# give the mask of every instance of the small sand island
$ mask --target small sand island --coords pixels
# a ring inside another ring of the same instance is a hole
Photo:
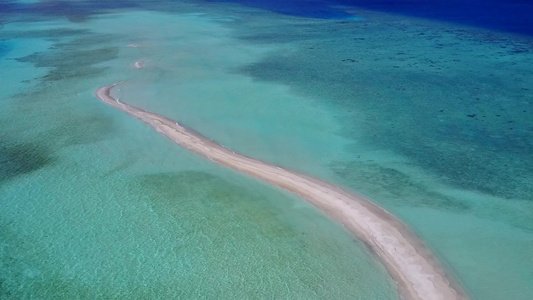
[[[288,191],[308,201],[342,224],[369,247],[379,258],[398,285],[399,292],[404,298],[424,300],[441,299],[468,299],[462,288],[446,275],[444,269],[433,255],[407,226],[383,209],[363,197],[353,194],[325,181],[294,171],[276,166],[235,152],[163,116],[143,110],[119,101],[111,95],[111,91],[118,83],[99,88],[96,92],[97,98],[107,104],[125,112],[145,123],[181,146],[216,163],[249,175]]]
[[[144,60],[138,60],[140,61],[136,61],[134,64],[134,66],[136,69],[140,69],[144,67]]]

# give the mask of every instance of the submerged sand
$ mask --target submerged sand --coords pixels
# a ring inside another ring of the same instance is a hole
[[[279,167],[235,152],[218,144],[195,131],[187,128],[168,118],[135,107],[119,101],[109,94],[118,83],[99,88],[95,95],[102,101],[129,114],[145,123],[181,146],[216,163],[247,174],[293,193],[313,204],[341,223],[375,252],[398,285],[401,295],[409,299],[467,299],[466,295],[461,288],[449,279],[440,264],[414,233],[408,227],[385,210],[362,197],[346,191],[332,184],[295,171]]]

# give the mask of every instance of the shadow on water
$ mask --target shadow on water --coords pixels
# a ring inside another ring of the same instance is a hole
[[[51,17],[64,17],[73,22],[84,22],[93,15],[101,13],[104,10],[108,10],[124,8],[132,8],[136,6],[134,1],[122,1],[120,0],[114,1],[59,1],[55,0],[43,1],[32,3],[21,3],[15,0],[8,0],[0,3],[0,19],[3,14],[15,15],[20,15],[20,18],[24,20],[48,19]]]
[[[71,50],[65,49],[60,53],[39,53],[17,59],[19,62],[32,62],[38,67],[49,67],[53,69],[42,79],[49,81],[54,81],[66,79],[72,79],[78,77],[92,77],[102,73],[107,69],[104,67],[96,67],[92,65],[99,62],[113,59],[117,57],[118,51],[117,47],[108,47],[89,50]],[[72,62],[75,61],[80,65],[86,66],[83,68],[72,68]],[[57,56],[60,55],[61,59]]]
[[[7,43],[0,41],[0,58],[1,58],[7,54],[11,49]]]
[[[241,219],[248,223],[246,227],[258,227],[264,234],[278,237],[285,236],[289,232],[284,232],[276,222],[272,222],[272,218],[278,213],[270,205],[269,201],[258,190],[253,192],[237,185],[229,182],[222,178],[208,173],[196,171],[184,171],[177,173],[159,173],[139,176],[138,181],[134,182],[132,189],[140,188],[142,192],[150,195],[154,211],[165,215],[170,214],[179,219],[187,219],[182,216],[200,213],[199,218],[203,215],[210,215],[207,210],[218,211],[217,218],[224,219]],[[213,231],[220,231],[221,226],[232,227],[236,224],[229,224],[222,222],[217,226],[209,225],[204,222],[217,222],[217,219],[201,222],[194,222],[188,225],[195,227],[201,227]],[[224,237],[213,234],[213,239],[224,239]],[[232,234],[236,231],[227,229],[224,231]],[[263,226],[256,225],[263,224]]]
[[[37,144],[27,143],[19,143],[6,139],[2,139],[0,142],[0,183],[25,174],[31,173],[49,165],[53,164],[54,160],[52,153],[45,148]]]
[[[458,212],[466,212],[471,208],[469,204],[462,201],[439,193],[432,190],[422,183],[418,182],[410,176],[395,169],[381,166],[377,163],[356,161],[350,162],[336,162],[331,164],[331,169],[339,176],[348,182],[352,182],[360,184],[367,193],[385,195],[381,198],[395,199],[394,204],[398,206],[404,205],[418,207],[427,207],[453,211]]]
[[[91,144],[109,138],[114,132],[115,124],[112,118],[103,113],[91,102],[81,101],[80,93],[88,88],[83,87],[85,80],[102,74],[107,68],[94,65],[117,58],[118,48],[106,46],[111,39],[109,35],[93,34],[87,30],[65,29],[18,31],[3,31],[3,37],[8,39],[15,38],[29,38],[46,39],[54,42],[48,51],[34,53],[28,56],[16,58],[17,61],[31,64],[38,68],[47,68],[43,76],[23,81],[22,85],[35,80],[36,85],[34,89],[28,89],[9,98],[10,103],[5,106],[0,122],[2,133],[0,141],[0,183],[60,162],[61,158],[60,150],[65,148]]]

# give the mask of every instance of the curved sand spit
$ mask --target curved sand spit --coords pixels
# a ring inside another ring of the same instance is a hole
[[[145,123],[181,146],[216,163],[247,174],[291,192],[307,200],[341,223],[355,235],[369,246],[380,258],[393,278],[398,284],[401,295],[408,299],[447,299],[467,299],[466,295],[459,286],[451,283],[439,263],[418,238],[405,225],[383,209],[363,198],[343,190],[336,186],[316,178],[254,159],[232,151],[168,118],[123,103],[111,96],[111,89],[119,83],[101,87],[96,92],[96,96],[102,101],[129,114]]]

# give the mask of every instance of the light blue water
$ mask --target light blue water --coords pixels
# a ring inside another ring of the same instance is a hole
[[[532,203],[532,99],[531,38],[524,36],[358,9],[359,20],[318,20],[286,16],[222,3],[203,6],[139,2],[140,9],[101,10],[98,3],[87,3],[83,9],[65,6],[45,16],[27,9],[10,17],[24,22],[8,23],[1,29],[11,49],[0,61],[3,88],[0,120],[2,124],[0,183],[1,202],[1,296],[16,298],[176,298],[332,298],[395,299],[394,286],[379,263],[343,230],[301,200],[196,158],[129,117],[96,101],[92,94],[97,87],[125,79],[118,92],[120,99],[175,119],[240,152],[321,177],[364,194],[405,220],[428,244],[475,299],[530,299],[533,266]],[[136,70],[132,63],[143,59],[145,68]]]
[[[532,261],[529,254],[533,251],[532,216],[533,145],[531,109],[533,100],[530,90],[533,80],[531,39],[526,36],[513,35],[445,23],[401,17],[368,11],[357,10],[363,21],[351,23],[332,21],[297,23],[274,39],[269,27],[260,28],[254,33],[243,33],[244,39],[259,44],[294,41],[299,44],[299,50],[291,52],[279,51],[260,62],[244,68],[243,72],[260,80],[286,84],[312,106],[318,101],[335,107],[337,118],[343,127],[337,133],[353,141],[340,152],[317,161],[329,160],[330,164],[324,167],[337,173],[329,180],[340,182],[368,196],[403,218],[425,239],[457,275],[474,297],[482,299],[531,299]],[[296,38],[292,32],[301,33]]]
[[[138,12],[133,11],[104,16],[77,24],[59,20],[5,24],[3,31],[17,43],[8,57],[0,62],[8,85],[0,114],[2,123],[0,188],[2,207],[0,214],[0,297],[10,299],[147,299],[198,299],[302,298],[308,299],[369,297],[379,299],[396,299],[395,287],[383,268],[367,250],[339,225],[327,219],[322,213],[296,197],[202,160],[173,144],[139,122],[99,102],[92,92],[101,85],[135,76],[137,71],[132,66],[138,51],[127,46],[143,36],[138,31],[128,32],[120,26],[131,27],[140,19],[152,24],[142,24],[147,36],[161,30],[161,26],[172,24],[182,31],[203,29],[203,35],[219,35],[224,39],[228,31],[211,19],[199,16]],[[187,44],[203,39],[194,33],[179,40],[179,44],[168,50],[154,37],[144,45],[165,58]],[[229,49],[242,46],[232,41],[222,40]],[[175,42],[176,38],[164,34],[173,32],[169,29],[159,38]],[[8,80],[8,67],[18,68]],[[159,79],[164,82],[174,75],[170,72]]]

